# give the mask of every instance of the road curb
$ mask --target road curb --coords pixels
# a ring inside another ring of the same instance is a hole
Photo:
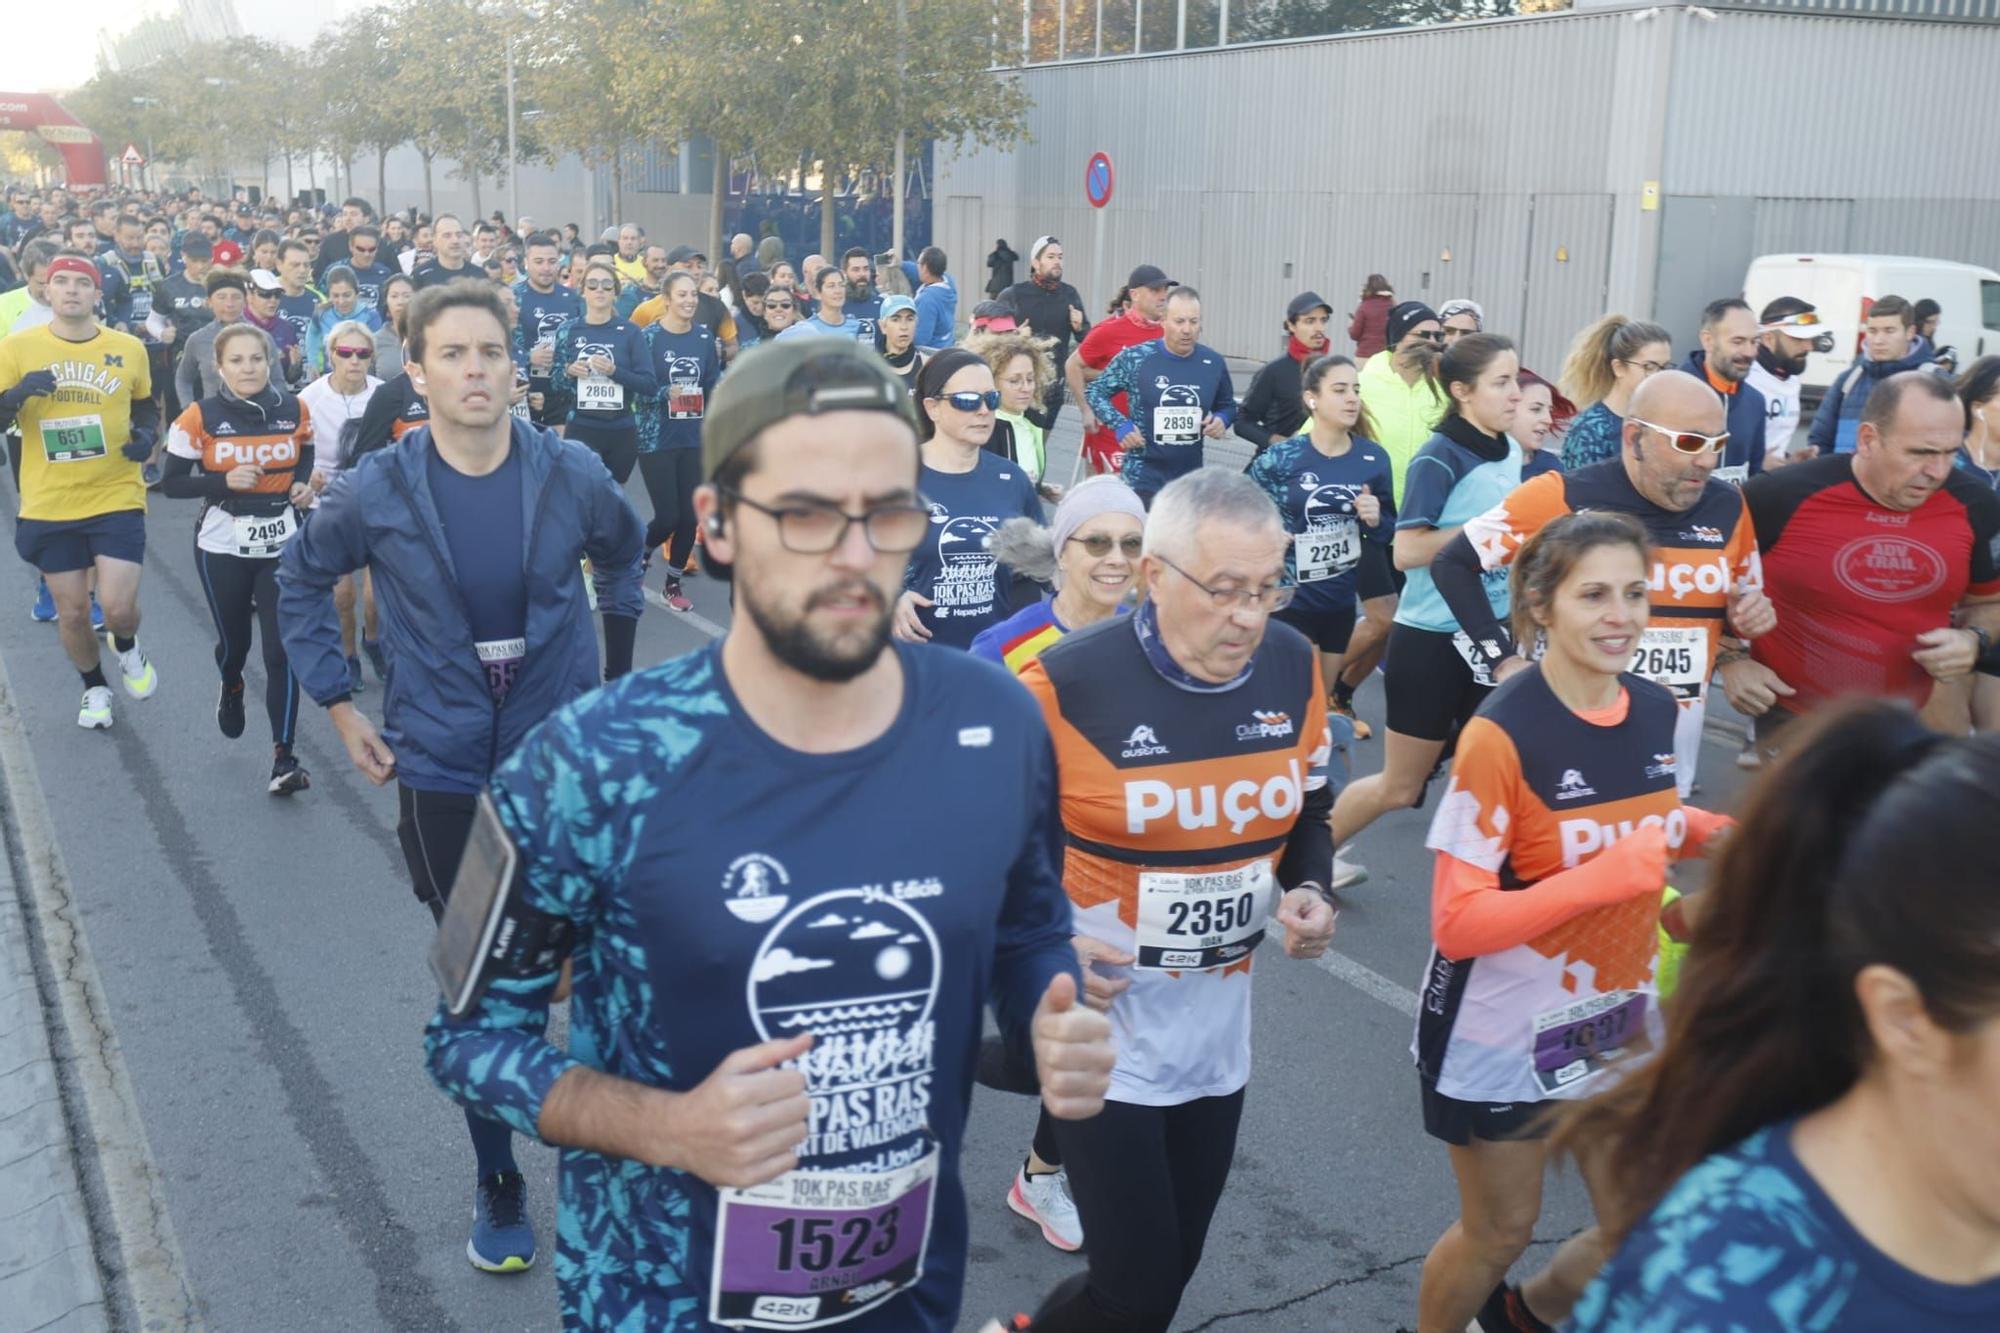
[[[58,1095],[50,1106],[67,1130],[57,1179],[68,1176],[96,1263],[88,1276],[109,1327],[148,1330],[204,1328],[167,1210],[163,1182],[152,1156],[70,881],[5,664],[0,656],[0,829],[32,968],[24,994],[39,994]]]

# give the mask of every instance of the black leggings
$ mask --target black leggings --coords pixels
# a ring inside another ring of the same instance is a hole
[[[606,423],[594,422],[584,417],[573,417],[567,427],[566,438],[582,442],[599,456],[617,483],[622,486],[632,475],[638,456],[638,432],[636,423],[628,419],[622,422]]]
[[[297,682],[290,670],[279,629],[276,578],[278,557],[254,558],[205,551],[196,544],[196,563],[218,635],[215,656],[225,686],[241,686],[254,624],[261,643],[266,680],[265,698],[274,744],[290,749],[294,741],[299,695]]]
[[[1087,1120],[1054,1122],[1087,1241],[1089,1269],[1059,1286],[1032,1322],[1036,1333],[1164,1333],[1172,1322],[1186,1286],[1199,1264],[1210,1222],[1230,1171],[1243,1104],[1243,1092],[1202,1099],[1167,1108],[1108,1101],[1099,1115]]]
[[[666,448],[639,456],[638,464],[654,511],[645,536],[648,552],[670,541],[667,557],[670,579],[678,579],[694,546],[697,531],[692,496],[701,479],[701,460],[699,448]]]

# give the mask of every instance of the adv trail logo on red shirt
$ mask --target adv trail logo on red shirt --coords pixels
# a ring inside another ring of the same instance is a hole
[[[1851,541],[1839,550],[1832,561],[1834,574],[1846,588],[1860,597],[1879,602],[1901,602],[1918,600],[1938,590],[1948,578],[1944,558],[1932,548],[1907,536],[1869,535]]]

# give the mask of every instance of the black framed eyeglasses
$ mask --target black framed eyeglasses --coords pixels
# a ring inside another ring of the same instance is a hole
[[[933,401],[945,401],[957,411],[969,413],[977,411],[982,405],[989,410],[997,410],[1002,398],[996,389],[982,392],[965,391],[934,396]]]
[[[1241,609],[1256,609],[1267,614],[1282,610],[1291,604],[1296,593],[1296,585],[1277,584],[1254,588],[1217,589],[1204,583],[1164,556],[1155,556],[1164,564],[1206,594],[1217,609],[1232,612]]]
[[[1102,558],[1110,554],[1115,544],[1122,554],[1129,559],[1137,560],[1143,552],[1143,536],[1136,534],[1128,534],[1115,539],[1108,534],[1098,533],[1085,536],[1071,536],[1068,541],[1083,546],[1089,555],[1095,558]]]
[[[871,549],[882,554],[901,554],[916,549],[930,527],[931,513],[919,497],[909,502],[876,506],[856,515],[831,505],[801,504],[774,507],[755,501],[730,488],[717,486],[717,491],[729,499],[774,519],[782,547],[793,553],[813,555],[831,552],[843,543],[852,524],[860,523]]]

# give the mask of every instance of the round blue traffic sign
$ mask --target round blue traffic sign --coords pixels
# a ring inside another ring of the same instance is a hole
[[[1111,161],[1107,154],[1101,151],[1093,154],[1089,160],[1086,171],[1086,197],[1092,207],[1103,208],[1109,203],[1113,193],[1114,175]]]

